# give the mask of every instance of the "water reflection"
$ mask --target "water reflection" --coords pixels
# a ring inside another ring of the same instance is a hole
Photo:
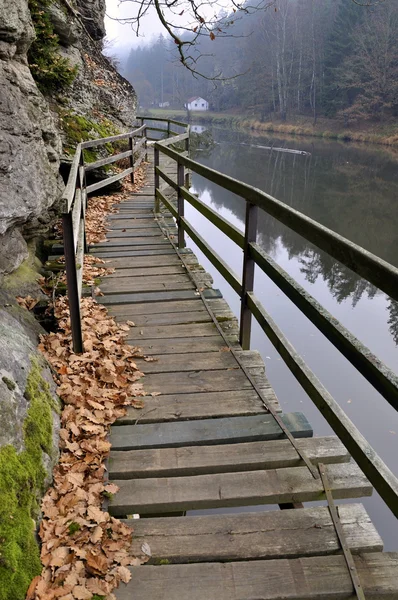
[[[288,204],[394,264],[398,264],[398,215],[395,209],[398,187],[394,155],[383,150],[304,140],[259,139],[237,132],[214,131],[216,145],[206,153],[198,153],[197,160],[270,193]],[[398,303],[392,301],[369,284],[269,216],[262,213],[259,222],[258,241],[269,254],[334,316],[396,372],[398,363]],[[256,269],[255,293],[287,337],[354,423],[394,473],[398,474],[398,414],[261,271]],[[308,398],[255,321],[252,333],[252,347],[260,351],[266,365],[267,375],[278,396],[283,411],[303,411],[313,427],[315,435],[327,435],[333,433],[321,414]],[[213,206],[223,216],[240,229],[244,227],[245,204],[242,199],[193,174],[193,187],[203,201]],[[185,215],[238,275],[242,268],[242,251],[188,204]],[[398,537],[398,522],[375,493],[372,498],[362,500],[383,539],[386,549],[395,550]],[[191,241],[187,244],[194,249],[201,263],[214,276],[214,287],[219,287],[235,314],[239,315],[239,298]],[[256,146],[273,146],[304,150],[312,155],[302,155],[271,151]]]
[[[351,240],[398,266],[398,213],[395,209],[398,196],[397,162],[384,150],[372,150],[335,143],[310,142],[301,140],[271,140],[266,138],[263,143],[250,145],[239,138],[235,144],[223,141],[224,133],[221,140],[208,156],[200,156],[201,162],[260,188]],[[258,242],[274,258],[279,243],[287,252],[290,260],[296,257],[307,282],[314,284],[320,276],[338,303],[349,299],[354,308],[364,294],[371,300],[379,292],[373,285],[365,281],[261,210],[259,217]],[[245,207],[242,199],[194,174],[193,183],[199,195],[208,194],[213,205],[218,209],[227,208],[243,224]],[[388,298],[389,329],[394,342],[398,345],[398,303]],[[306,155],[281,152],[280,148],[304,151]],[[273,145],[278,147],[278,151],[263,149]]]

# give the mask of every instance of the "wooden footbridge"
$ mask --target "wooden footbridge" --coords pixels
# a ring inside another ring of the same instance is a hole
[[[143,119],[140,128],[123,136],[131,146],[118,157],[131,159],[131,167],[115,177],[132,176],[138,160],[148,153],[150,164],[145,187],[119,206],[119,212],[109,217],[108,241],[89,248],[90,253],[105,260],[116,271],[103,280],[101,301],[118,321],[135,321],[127,339],[155,360],[143,363],[144,387],[148,395],[143,410],[132,409],[112,428],[109,476],[121,488],[108,505],[112,515],[127,519],[134,529],[133,554],[151,554],[148,564],[132,569],[132,580],[117,591],[117,600],[257,600],[398,599],[398,553],[384,553],[382,541],[361,503],[338,503],[342,499],[354,499],[370,495],[374,486],[398,518],[398,481],[299,356],[253,294],[254,264],[263,269],[394,407],[398,409],[397,377],[263,252],[256,242],[256,211],[264,209],[398,300],[398,270],[264,193],[195,162],[188,155],[189,129],[182,123],[167,121],[167,137],[147,148],[148,132],[166,133],[163,123],[147,124]],[[302,385],[339,437],[313,437],[312,427],[301,412],[282,414],[276,395],[268,382],[261,356],[250,346],[250,322],[252,313]],[[81,152],[84,147],[116,141],[112,138],[80,145],[65,195],[64,240],[75,349],[81,350],[79,299],[82,290],[75,258],[84,251],[84,208],[90,187],[84,184],[85,167]],[[188,168],[243,197],[247,203],[245,233],[239,231],[189,191]],[[184,217],[184,202],[189,202],[243,249],[244,263],[242,278],[237,276]],[[239,324],[218,290],[211,288],[212,280],[185,245],[184,232],[198,245],[243,300]],[[323,501],[321,505],[306,506],[311,501]]]

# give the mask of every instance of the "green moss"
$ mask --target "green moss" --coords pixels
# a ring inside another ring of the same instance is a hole
[[[48,94],[55,91],[59,91],[71,84],[77,75],[77,67],[71,66],[69,60],[60,56],[58,52],[59,46],[59,39],[54,30],[48,9],[53,0],[29,0],[29,7],[36,35],[36,37],[31,46],[28,53],[28,61],[33,76],[39,88],[43,93]]]
[[[70,535],[74,535],[74,533],[78,532],[81,528],[80,524],[75,522],[71,522],[69,525],[68,530],[69,528],[69,533]]]
[[[38,496],[43,493],[46,474],[42,461],[42,451],[52,454],[52,409],[54,401],[50,394],[47,382],[43,379],[38,361],[33,360],[27,383],[26,393],[30,400],[30,404],[24,424],[24,440],[25,448],[19,455],[13,446],[9,445],[0,449],[0,600],[23,600],[32,578],[41,572],[39,550],[35,537],[35,521],[39,511]]]
[[[120,133],[110,120],[104,119],[99,123],[77,114],[65,111],[60,111],[60,123],[62,128],[66,135],[66,142],[64,150],[67,154],[74,154],[76,146],[81,142],[112,136]],[[97,158],[97,152],[92,149],[84,149],[83,154],[85,162],[94,162]],[[105,144],[106,150],[111,154],[116,146],[114,144]]]
[[[7,377],[3,375],[2,380],[8,388],[11,391],[15,390],[16,386],[15,382]]]

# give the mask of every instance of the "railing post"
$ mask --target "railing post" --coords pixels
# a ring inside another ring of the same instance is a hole
[[[156,170],[156,167],[159,167],[160,163],[160,155],[159,150],[155,145],[154,154],[154,166],[155,174],[154,172],[155,188],[155,207],[154,209],[156,214],[160,212],[160,203],[158,198],[156,192],[160,187],[160,179],[159,175]]]
[[[77,278],[73,228],[72,215],[72,211],[62,215],[63,233],[64,249],[66,268],[67,286],[73,344],[73,349],[76,354],[83,353],[83,344],[81,324],[80,305]]]
[[[145,140],[144,144],[145,148],[145,162],[148,162],[148,156],[147,147],[148,149],[147,142],[147,130],[146,127],[143,133],[143,137],[145,134]]]
[[[80,156],[79,177],[79,183],[81,194],[81,202],[82,200],[80,219],[83,219],[83,230],[84,232],[83,237],[84,253],[87,254],[89,253],[89,247],[87,243],[86,235],[85,222],[85,214],[86,210],[87,194],[83,192],[85,192],[86,182],[86,178],[84,158],[84,152],[82,151]]]
[[[185,174],[185,186],[188,190],[190,187],[190,173],[188,169]],[[189,158],[190,140],[189,135],[185,140],[185,150],[187,153]],[[188,135],[189,133],[189,125],[188,127]]]
[[[170,137],[170,120],[167,120],[167,137]]]
[[[239,339],[241,347],[245,350],[250,349],[251,327],[252,314],[247,305],[247,292],[252,292],[254,289],[254,277],[255,263],[249,254],[249,244],[256,241],[257,231],[258,207],[246,201],[245,239],[244,244],[243,266],[242,281],[241,311],[240,320],[240,335]]]
[[[184,165],[177,161],[177,180],[178,190],[177,203],[178,217],[177,221],[178,231],[178,248],[185,248],[185,241],[184,230],[181,223],[181,218],[184,217],[184,199],[181,193],[181,187],[183,187],[185,182],[184,171]]]
[[[129,148],[131,152],[130,161],[130,168],[132,168],[133,170],[130,176],[131,183],[134,184],[134,140],[132,133],[131,136],[129,138]]]

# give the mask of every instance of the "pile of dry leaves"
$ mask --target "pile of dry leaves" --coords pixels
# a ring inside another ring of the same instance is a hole
[[[105,460],[111,450],[107,437],[110,425],[125,413],[127,405],[142,407],[143,388],[138,379],[142,376],[134,360],[141,354],[124,341],[130,326],[116,324],[103,307],[90,298],[82,299],[82,321],[85,352],[81,356],[73,353],[68,304],[65,297],[56,299],[55,312],[61,330],[42,337],[39,347],[56,373],[58,393],[64,404],[61,420],[59,464],[54,468],[54,482],[42,502],[43,519],[40,526],[40,536],[42,541],[41,558],[44,568],[42,574],[31,583],[27,598],[41,600],[91,600],[94,595],[110,600],[114,598],[112,590],[122,581],[127,583],[130,578],[128,566],[141,564],[147,560],[148,556],[133,557],[129,554],[132,533],[131,529],[101,509],[104,498],[118,491],[115,485],[105,483]]]
[[[105,499],[119,490],[116,485],[107,483],[105,461],[111,448],[107,438],[111,424],[125,414],[126,406],[142,407],[144,392],[139,380],[142,375],[134,360],[142,356],[139,350],[128,345],[125,340],[130,325],[117,324],[108,314],[106,309],[91,298],[82,299],[81,306],[84,353],[76,356],[73,351],[68,301],[64,296],[54,299],[54,310],[60,331],[42,336],[39,348],[53,368],[60,398],[64,404],[61,420],[59,461],[53,472],[53,485],[46,494],[42,503],[43,518],[40,525],[42,574],[32,581],[27,594],[27,600],[114,600],[113,590],[122,582],[127,583],[131,577],[128,565],[141,565],[148,560],[148,548],[143,548],[143,556],[133,557],[130,553],[132,530],[102,509]],[[134,185],[125,182],[121,193],[114,196],[89,199],[86,217],[88,244],[104,241],[107,228],[105,222],[108,214],[116,211],[114,204],[123,200],[143,183],[146,170],[140,169]],[[84,264],[84,282],[92,286],[95,280],[114,271],[98,265],[105,261],[85,255]],[[31,310],[37,301],[30,297],[17,299],[20,304]]]

